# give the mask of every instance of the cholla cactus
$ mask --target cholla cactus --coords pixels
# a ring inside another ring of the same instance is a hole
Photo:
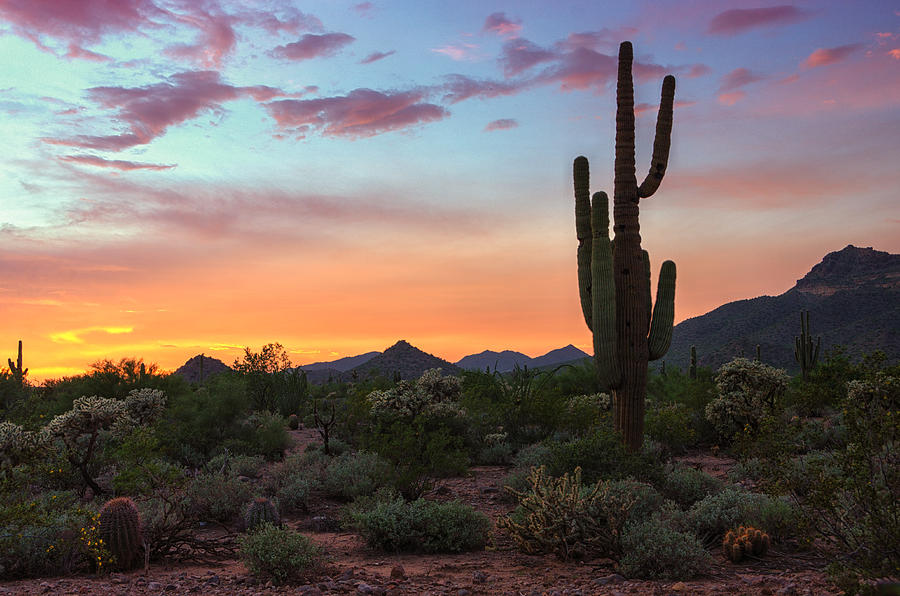
[[[94,480],[89,469],[101,432],[110,429],[124,418],[127,412],[125,402],[119,400],[92,396],[75,399],[71,410],[54,418],[43,430],[48,439],[57,439],[63,442],[66,458],[80,473],[85,483],[97,494],[104,492]]]
[[[138,560],[138,556],[143,545],[141,533],[141,525],[139,512],[134,502],[130,498],[121,497],[110,500],[101,508],[99,516],[99,531],[103,544],[114,557],[116,566],[121,569],[130,569]]]
[[[751,526],[739,526],[738,528],[727,532],[723,540],[723,555],[733,562],[737,563],[750,556],[761,556],[766,553],[770,545],[770,539],[768,534]]]
[[[527,554],[552,553],[565,560],[579,554],[584,555],[589,551],[607,553],[614,550],[616,541],[605,521],[594,514],[603,484],[598,484],[587,492],[583,491],[581,483],[581,467],[576,468],[572,475],[566,474],[559,478],[547,476],[545,467],[532,468],[529,478],[530,490],[521,492],[506,486],[507,491],[517,497],[523,515],[519,516],[515,514],[499,518],[497,527],[509,532],[521,550]]]
[[[245,523],[247,531],[251,531],[265,524],[280,525],[280,517],[278,513],[277,508],[271,500],[263,497],[256,497],[248,506],[245,513]]]
[[[457,402],[461,393],[460,383],[457,377],[441,375],[441,368],[427,370],[416,382],[400,381],[393,389],[373,391],[367,396],[373,415],[382,415],[406,417],[412,418],[422,413],[437,415],[455,414],[460,412]]]
[[[707,405],[705,412],[707,418],[723,438],[732,439],[740,431],[754,432],[764,417],[772,413],[781,397],[787,388],[789,378],[786,372],[756,361],[743,358],[737,358],[721,366],[716,379],[717,397]]]
[[[22,427],[13,423],[0,421],[0,473],[12,468],[29,458],[34,456],[46,446],[46,435],[26,430]]]
[[[129,420],[135,425],[144,425],[151,424],[160,417],[166,406],[166,397],[164,392],[158,389],[144,388],[139,389],[134,389],[129,392],[124,401],[126,413]]]

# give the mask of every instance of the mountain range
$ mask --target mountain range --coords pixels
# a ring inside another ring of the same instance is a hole
[[[696,346],[699,365],[715,368],[737,356],[755,357],[759,345],[763,362],[795,373],[800,369],[794,358],[794,338],[800,334],[800,312],[809,311],[812,337],[821,337],[820,361],[828,349],[840,344],[850,356],[857,356],[881,349],[892,363],[900,360],[900,255],[850,245],[839,251],[829,253],[789,290],[779,296],[763,296],[728,303],[706,314],[683,321],[674,327],[671,347],[664,358],[650,365],[658,367],[661,361],[686,370],[689,364],[691,346]],[[376,351],[326,362],[318,362],[297,367],[306,371],[311,382],[360,379],[379,372],[393,378],[415,379],[429,368],[442,368],[445,374],[457,374],[465,369],[508,372],[517,366],[535,368],[580,361],[590,356],[571,344],[534,358],[515,351],[486,351],[466,356],[454,364],[422,351],[401,339],[383,352]],[[200,356],[195,356],[176,371],[192,382],[199,379]],[[203,378],[229,368],[224,363],[209,357],[203,357]]]

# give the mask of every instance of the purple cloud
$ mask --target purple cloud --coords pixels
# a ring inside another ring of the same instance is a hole
[[[450,112],[437,105],[423,102],[425,95],[424,90],[385,93],[362,88],[351,91],[348,95],[306,100],[278,100],[265,105],[267,109],[282,130],[304,135],[311,130],[319,131],[326,136],[358,138],[371,136],[390,131],[406,129],[447,117]]]
[[[142,170],[149,170],[160,171],[176,168],[175,164],[159,164],[143,163],[121,160],[110,160],[91,155],[66,155],[58,158],[62,161],[70,162],[79,164],[116,169],[123,171]]]
[[[445,93],[443,99],[453,104],[475,97],[484,98],[490,98],[502,96],[514,95],[525,88],[526,83],[485,80],[477,80],[461,74],[452,74],[445,77],[447,81],[440,89]]]
[[[395,49],[387,52],[374,52],[370,54],[358,62],[361,64],[369,64],[380,60],[390,56],[396,53]]]
[[[514,119],[499,119],[491,122],[486,125],[484,132],[513,129],[518,127],[518,122]]]
[[[542,48],[523,38],[517,38],[504,43],[499,60],[503,68],[505,77],[513,77],[541,63],[557,59],[558,54]]]
[[[794,23],[808,18],[810,14],[791,5],[781,5],[769,7],[750,9],[730,9],[715,16],[710,23],[708,31],[713,34],[730,36],[740,34],[753,28]]]
[[[814,68],[820,66],[824,66],[840,62],[861,48],[861,44],[851,44],[830,48],[820,48],[816,50],[802,62],[801,66],[805,68]]]
[[[506,17],[505,13],[501,12],[496,12],[487,17],[482,29],[485,32],[490,32],[504,37],[511,36],[517,36],[522,29],[521,20],[512,20]]]
[[[719,91],[722,92],[734,91],[746,85],[763,80],[765,76],[751,71],[742,67],[733,70],[721,78]]]
[[[310,34],[304,34],[299,41],[276,47],[272,51],[272,55],[276,57],[298,61],[333,55],[345,46],[355,41],[355,37],[342,33],[327,33],[322,35]]]

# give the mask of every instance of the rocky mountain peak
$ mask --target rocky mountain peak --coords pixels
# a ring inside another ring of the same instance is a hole
[[[795,288],[798,292],[822,295],[829,295],[842,290],[858,288],[862,286],[893,288],[900,287],[900,255],[876,250],[871,247],[861,248],[849,245],[842,250],[829,253],[801,279],[797,281]]]

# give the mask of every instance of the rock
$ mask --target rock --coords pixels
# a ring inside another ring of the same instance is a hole
[[[687,585],[683,582],[680,581],[671,586],[671,590],[677,592],[684,592],[688,591],[688,589]]]
[[[347,569],[341,573],[338,577],[338,581],[343,581],[351,579],[354,577],[354,572],[352,568],[348,569]]]
[[[793,583],[788,583],[776,592],[780,596],[793,596],[797,594],[797,586]]]
[[[625,579],[622,575],[613,573],[609,575],[594,579],[593,583],[600,586],[611,585],[617,584],[625,581]]]
[[[163,587],[161,583],[154,581],[150,581],[147,585],[148,590],[154,591],[158,591],[162,589]]]
[[[472,592],[468,589],[464,588],[457,590],[457,596],[472,596]]]
[[[482,584],[487,582],[488,575],[482,571],[477,570],[473,572],[473,583],[478,584]]]
[[[208,578],[204,583],[208,586],[216,586],[220,585],[221,581],[218,575],[212,575],[212,576]]]
[[[179,586],[175,584],[167,584],[164,589],[164,590],[168,592],[171,591],[175,591],[179,589]]]
[[[311,585],[305,585],[298,588],[298,592],[304,596],[322,596],[322,591],[318,587]]]
[[[405,570],[401,565],[396,565],[392,567],[390,574],[390,578],[400,580],[406,579],[406,575]]]

